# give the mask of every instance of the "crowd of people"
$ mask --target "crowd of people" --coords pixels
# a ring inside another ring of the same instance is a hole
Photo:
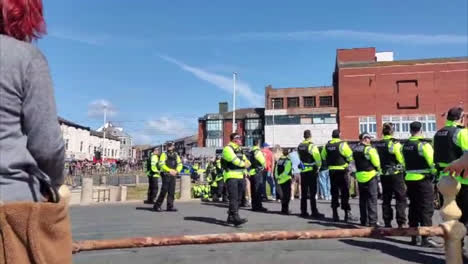
[[[65,170],[65,175],[70,176],[84,175],[103,174],[107,174],[126,173],[134,171],[142,170],[142,163],[131,162],[123,161],[113,161],[95,162],[87,160],[79,161],[75,160],[73,161],[66,161],[64,166]]]

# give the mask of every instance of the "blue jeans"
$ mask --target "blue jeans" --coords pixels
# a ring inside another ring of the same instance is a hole
[[[265,170],[263,175],[264,175],[263,179],[264,179],[263,183],[262,190],[264,193],[263,197],[267,198],[266,191],[266,183],[267,181],[270,187],[271,193],[273,199],[276,199],[276,189],[275,182],[271,174],[272,173]]]
[[[319,196],[325,199],[331,199],[330,185],[329,170],[324,170],[319,172],[319,177],[318,184]]]

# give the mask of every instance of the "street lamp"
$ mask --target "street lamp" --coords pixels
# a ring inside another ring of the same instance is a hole
[[[236,132],[237,128],[236,123],[236,82],[237,74],[235,71],[233,74],[233,116],[232,131],[233,133]]]
[[[273,148],[275,145],[275,109],[274,100],[272,97],[272,108],[273,112],[272,110],[273,115],[272,116],[272,121],[273,137]]]

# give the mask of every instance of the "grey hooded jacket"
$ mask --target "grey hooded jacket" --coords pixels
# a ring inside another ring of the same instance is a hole
[[[25,201],[39,201],[41,197],[41,179],[48,181],[54,186],[58,186],[63,183],[64,161],[64,144],[58,122],[53,88],[48,66],[46,59],[36,47],[28,43],[17,40],[4,35],[0,35],[0,202]]]

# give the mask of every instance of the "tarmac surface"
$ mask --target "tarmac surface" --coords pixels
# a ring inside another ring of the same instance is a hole
[[[299,264],[304,263],[349,264],[380,263],[424,263],[439,264],[444,263],[444,249],[432,249],[412,246],[408,244],[410,239],[405,237],[392,237],[379,239],[335,239],[241,243],[177,246],[83,252],[74,255],[74,263],[112,264],[197,263],[209,264],[216,263],[266,263],[270,264],[283,263]],[[285,216],[277,214],[281,204],[274,202],[263,203],[269,209],[270,213],[259,213],[241,209],[240,216],[248,218],[249,222],[238,229],[225,224],[227,209],[224,204],[203,203],[199,201],[183,202],[175,202],[179,212],[166,212],[156,213],[150,210],[152,206],[139,203],[109,204],[101,204],[89,206],[75,206],[71,208],[73,240],[106,239],[129,237],[224,233],[231,232],[241,232],[283,230],[330,229],[341,228],[358,228],[360,226],[341,222],[336,223],[331,221],[330,201],[319,201],[319,210],[326,215],[326,219],[320,221],[312,219],[301,218],[297,215]],[[299,201],[295,200],[290,203],[293,213],[299,214]],[[351,200],[353,214],[358,215],[358,200]],[[434,224],[440,223],[440,218],[437,212],[434,218]]]

